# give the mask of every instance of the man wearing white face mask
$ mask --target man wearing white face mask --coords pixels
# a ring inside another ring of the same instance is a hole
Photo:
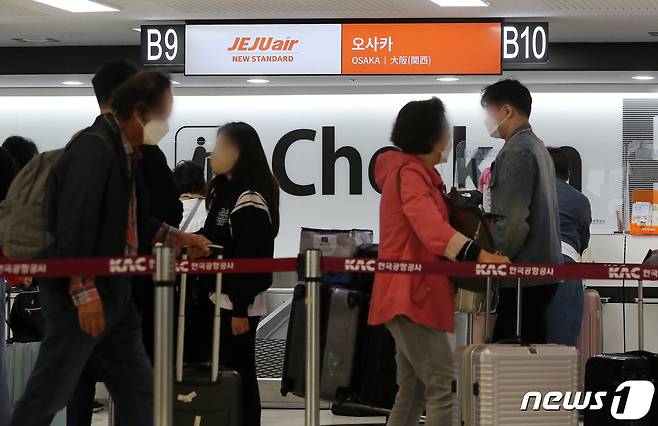
[[[542,141],[536,136],[529,122],[532,106],[532,98],[528,89],[516,80],[502,80],[483,90],[481,102],[487,113],[485,124],[490,136],[506,140],[494,163],[489,187],[491,191],[491,213],[498,216],[493,232],[495,248],[515,262],[561,264],[560,222],[557,198],[554,166],[551,157]],[[556,281],[523,281],[522,296],[522,340],[529,343],[547,343],[546,309],[557,289]],[[502,283],[494,340],[501,340],[516,337],[516,280]]]
[[[140,147],[141,157],[139,164],[149,196],[150,215],[172,226],[178,226],[182,216],[182,204],[179,199],[172,172],[167,163],[166,157],[157,145],[158,133],[166,134],[168,127],[166,120],[149,124],[149,131],[145,133],[145,144]],[[94,75],[92,83],[101,115],[112,114],[111,99],[118,88],[139,71],[136,65],[126,59],[115,59],[101,66]],[[83,373],[77,388],[67,407],[67,426],[91,426],[94,407],[94,400],[96,384],[100,379],[92,367],[88,366]],[[142,328],[144,345],[152,361],[153,333],[153,284],[150,276],[135,277],[135,285],[133,289],[133,296],[142,320]]]
[[[151,132],[149,123],[168,118],[173,100],[168,76],[157,72],[135,74],[115,92],[111,107],[114,113],[99,116],[92,126],[79,132],[67,146],[51,173],[52,193],[56,198],[52,229],[56,244],[48,257],[63,258],[116,257],[144,255],[150,252],[154,243],[192,247],[198,252],[209,254],[208,241],[204,236],[186,234],[150,216],[144,181],[136,162],[147,133],[153,142],[163,135],[162,126],[155,126],[161,130]],[[142,342],[141,323],[132,299],[132,278],[128,276],[97,277],[78,276],[44,281],[41,285],[41,300],[46,323],[46,330],[37,361],[21,401],[17,404],[10,425],[15,426],[48,426],[56,413],[67,405],[85,368],[90,364],[107,386],[117,407],[117,413],[121,426],[141,426],[153,423],[153,372]]]

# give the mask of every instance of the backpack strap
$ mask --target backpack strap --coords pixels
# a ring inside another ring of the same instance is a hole
[[[194,206],[193,209],[188,217],[182,226],[181,225],[180,231],[182,232],[186,230],[194,217],[200,206],[204,200],[200,198],[201,199],[197,199],[197,201]]]

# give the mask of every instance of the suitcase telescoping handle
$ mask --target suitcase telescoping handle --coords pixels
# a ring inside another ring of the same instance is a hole
[[[211,383],[216,382],[219,376],[219,349],[220,344],[221,312],[220,300],[222,292],[222,273],[216,274],[215,296],[216,295],[214,308],[212,352],[211,369]],[[183,380],[184,344],[185,338],[185,325],[187,282],[187,274],[183,273],[181,276],[179,305],[178,324],[177,346],[176,355],[176,380],[179,382]],[[210,246],[219,261],[223,259],[223,247],[214,245]],[[185,260],[189,257],[185,253],[182,258]]]
[[[212,359],[211,364],[211,382],[214,383],[218,380],[219,374],[220,335],[221,319],[221,305],[220,301],[222,296],[222,274],[217,272],[216,276],[215,297],[214,314],[213,337]],[[223,247],[219,246],[213,246],[218,260],[223,260]]]
[[[185,320],[186,306],[187,284],[187,274],[182,272],[180,280],[180,286],[179,305],[177,322],[178,324],[177,330],[176,363],[176,381],[181,382],[183,378],[184,345],[185,337]],[[189,258],[185,251],[182,256],[182,260],[185,261]]]
[[[643,280],[638,280],[638,301],[637,299],[638,307],[638,343],[640,351],[644,351],[644,312],[645,302],[643,294]]]
[[[486,280],[486,289],[485,306],[484,329],[484,343],[487,344],[491,343],[490,328],[490,317],[493,303],[492,284],[492,280],[489,276]]]
[[[522,285],[520,277],[517,281],[517,300],[516,309],[516,331],[515,335],[511,338],[507,338],[497,343],[506,344],[523,344],[522,333],[521,335],[522,319]],[[489,306],[491,302],[491,297],[488,290],[487,295],[487,305]],[[491,282],[489,278],[487,281],[487,290],[491,286]],[[487,319],[488,315],[485,318],[485,327],[488,327]],[[485,334],[485,339],[487,338],[488,334]],[[487,339],[484,341],[488,343]],[[489,311],[489,308],[486,309]]]
[[[517,280],[517,301],[516,324],[516,334],[515,338],[520,342],[523,340],[522,337],[521,323],[522,321],[522,290],[523,292],[521,280],[519,277]]]

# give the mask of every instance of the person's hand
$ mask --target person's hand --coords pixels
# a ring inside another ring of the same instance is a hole
[[[93,337],[99,337],[104,331],[106,326],[103,306],[101,300],[97,299],[77,306],[80,326],[83,331]]]
[[[233,335],[236,336],[246,333],[250,330],[249,320],[245,317],[232,317],[231,322],[231,326]]]
[[[188,256],[193,259],[207,256],[211,253],[209,246],[212,242],[202,235],[197,234],[181,233],[179,237],[179,242],[181,246],[188,246]]]
[[[510,264],[511,263],[510,259],[506,256],[496,255],[498,254],[493,254],[484,250],[481,250],[478,259],[478,263],[506,264]]]

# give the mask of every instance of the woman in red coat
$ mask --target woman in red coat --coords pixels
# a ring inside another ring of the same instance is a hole
[[[378,158],[375,170],[376,180],[382,191],[380,210],[380,258],[420,261],[453,261],[457,260],[499,263],[510,262],[507,258],[489,253],[450,226],[443,181],[434,166],[447,161],[451,149],[449,129],[443,104],[437,97],[429,100],[410,102],[401,109],[392,132],[391,141],[401,150],[387,152]],[[368,322],[373,325],[386,324],[396,341],[397,380],[399,387],[394,408],[389,419],[389,426],[417,426],[421,416],[426,411],[427,426],[447,426],[451,424],[453,361],[447,334],[454,331],[454,288],[447,277],[387,273],[376,276]]]

